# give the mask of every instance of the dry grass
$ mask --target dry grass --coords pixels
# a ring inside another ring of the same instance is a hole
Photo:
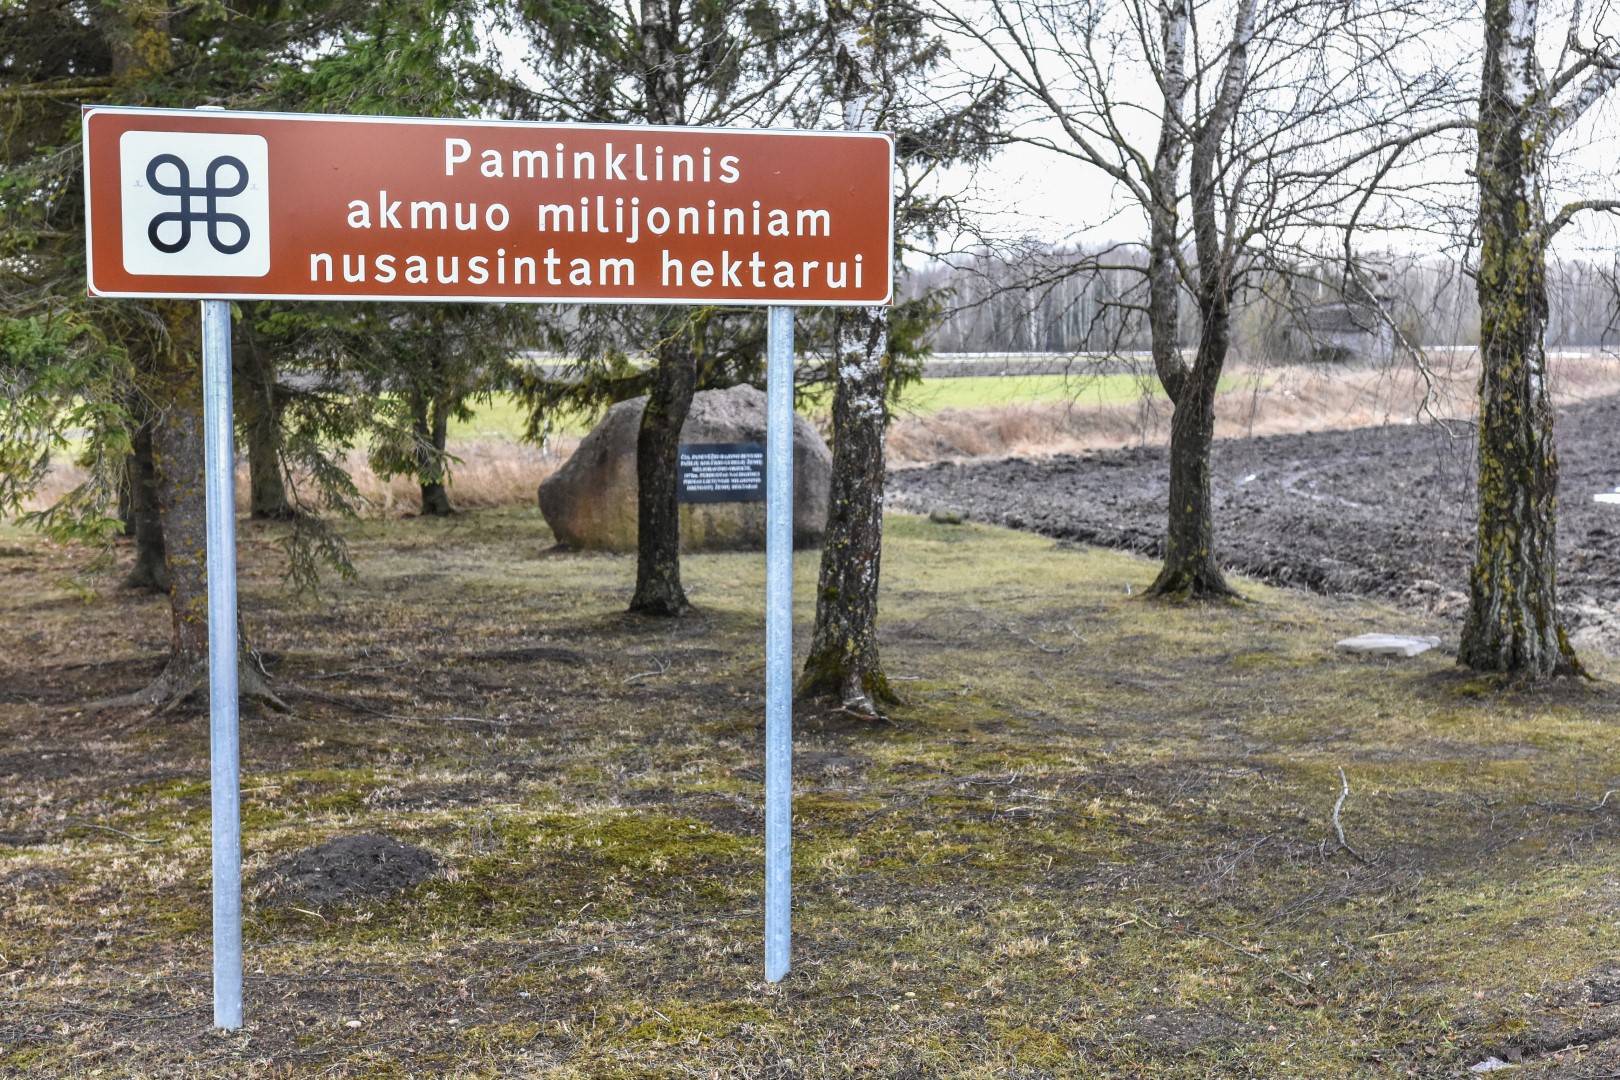
[[[256,882],[248,889],[247,1029],[227,1037],[209,1031],[207,723],[201,713],[84,712],[84,699],[137,685],[161,664],[167,617],[160,599],[61,588],[88,554],[0,529],[8,582],[0,612],[0,1075],[22,1077],[520,1077],[924,1078],[1453,1076],[1487,1056],[1525,1055],[1519,1076],[1603,1076],[1620,1023],[1620,808],[1603,791],[1620,786],[1620,701],[1611,685],[1507,693],[1460,677],[1444,654],[1401,663],[1337,656],[1332,641],[1367,628],[1436,629],[1390,610],[1245,584],[1250,605],[1156,608],[1134,598],[1156,569],[1149,562],[987,528],[889,519],[882,634],[888,666],[909,699],[884,726],[807,713],[797,720],[795,971],[778,987],[760,980],[762,559],[718,554],[682,560],[698,613],[672,622],[626,617],[632,558],[542,554],[550,540],[533,510],[347,523],[360,578],[310,605],[277,589],[279,524],[243,527],[242,578],[246,623],[295,714],[243,716],[244,840],[249,875],[333,836],[380,831],[429,847],[445,870],[404,894],[305,909],[279,902]],[[808,627],[817,554],[796,558],[798,641]],[[1343,766],[1351,788],[1338,819],[1365,864],[1338,847],[1333,823]]]
[[[453,444],[448,449],[456,458],[448,485],[451,501],[459,510],[535,504],[539,484],[562,466],[579,442],[579,437],[566,437],[549,444],[544,450],[525,444],[488,439]],[[410,478],[398,477],[383,482],[367,465],[362,454],[355,452],[348,454],[345,467],[353,479],[366,508],[380,514],[414,513],[420,506],[419,486]],[[246,467],[238,469],[239,510],[245,510]]]
[[[457,460],[453,463],[449,487],[452,504],[466,509],[535,504],[538,485],[561,466],[579,443],[580,436],[565,436],[550,441],[544,450],[526,444],[496,439],[482,439],[451,443],[448,450]],[[402,476],[383,480],[370,468],[362,451],[351,451],[343,456],[343,467],[356,485],[363,512],[387,516],[417,512],[421,494],[414,480]],[[28,504],[30,509],[49,506],[84,479],[84,472],[72,464],[58,462],[52,468],[44,484]],[[239,461],[237,472],[237,509],[244,514],[248,509],[248,475],[245,461]],[[313,497],[307,482],[303,488]]]
[[[1478,368],[1473,354],[1438,352],[1430,357],[1427,375],[1410,369],[1347,369],[1339,367],[1240,368],[1232,374],[1236,386],[1217,398],[1217,437],[1277,434],[1412,422],[1421,417],[1461,419],[1473,416]],[[947,409],[933,415],[902,415],[891,428],[888,449],[890,465],[924,464],[935,461],[1017,456],[1035,457],[1167,442],[1171,412],[1167,399],[1149,394],[1128,405],[1090,406],[1065,403],[1045,403],[970,410]],[[1554,356],[1551,365],[1555,397],[1564,402],[1620,392],[1620,361],[1609,355]]]
[[[1410,423],[1419,418],[1463,419],[1473,416],[1477,363],[1471,352],[1433,353],[1426,375],[1410,369],[1320,367],[1238,368],[1217,401],[1217,438]],[[1171,410],[1163,396],[1146,394],[1130,404],[1032,403],[981,409],[945,409],[933,414],[902,413],[890,428],[888,462],[895,466],[1013,456],[1034,457],[1166,442]],[[491,436],[451,442],[450,451],[461,461],[453,467],[451,495],[455,505],[470,508],[534,505],[538,484],[563,464],[583,436],[571,433],[557,438],[544,450]],[[1568,402],[1620,392],[1620,358],[1596,355],[1558,355],[1552,359],[1555,398]],[[345,460],[369,513],[414,513],[420,498],[414,482],[401,477],[385,482],[372,473],[361,452],[351,452]],[[83,473],[71,464],[57,464],[30,506],[47,506],[82,480]],[[246,510],[246,465],[239,467],[239,509]],[[1086,382],[1079,377],[1073,381],[1084,399]]]

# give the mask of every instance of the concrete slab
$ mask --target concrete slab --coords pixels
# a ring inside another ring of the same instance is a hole
[[[1439,645],[1439,639],[1430,637],[1414,637],[1374,633],[1369,633],[1338,641],[1335,646],[1338,651],[1357,654],[1402,657],[1414,657]]]

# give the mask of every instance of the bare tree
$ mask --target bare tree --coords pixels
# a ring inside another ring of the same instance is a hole
[[[1573,1],[1549,72],[1538,53],[1539,0],[1488,0],[1484,7],[1484,56],[1479,102],[1477,155],[1479,263],[1476,277],[1481,319],[1478,473],[1479,509],[1469,608],[1461,636],[1459,661],[1476,670],[1533,678],[1583,672],[1557,612],[1556,504],[1558,473],[1544,344],[1548,323],[1547,250],[1552,238],[1582,210],[1620,211],[1619,199],[1575,199],[1549,213],[1552,156],[1558,141],[1620,81],[1620,51],[1606,4],[1590,17],[1579,0]]]
[[[1144,281],[1131,300],[1148,318],[1154,371],[1173,405],[1166,553],[1152,596],[1197,599],[1231,596],[1216,551],[1209,473],[1216,393],[1232,343],[1234,302],[1263,275],[1283,272],[1306,257],[1326,229],[1343,226],[1363,210],[1357,195],[1390,178],[1404,152],[1424,135],[1458,123],[1440,112],[1452,99],[1447,80],[1400,56],[1423,20],[1414,5],[1388,0],[989,0],[983,18],[941,6],[937,17],[974,41],[1021,89],[1036,125],[1016,136],[1062,155],[1106,178],[1116,196],[1134,207],[1147,237]],[[1182,348],[1185,301],[1192,303],[1192,356]]]

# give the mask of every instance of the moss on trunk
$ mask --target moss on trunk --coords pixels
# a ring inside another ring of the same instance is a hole
[[[1486,59],[1482,86],[1477,167],[1481,253],[1476,283],[1481,311],[1478,453],[1478,510],[1474,560],[1469,579],[1470,604],[1459,643],[1459,663],[1475,670],[1532,679],[1582,672],[1557,612],[1556,506],[1558,471],[1544,341],[1549,306],[1545,278],[1548,227],[1540,178],[1546,170],[1548,119],[1545,108],[1531,108],[1513,89],[1523,81],[1523,43],[1514,38],[1512,4],[1495,0],[1486,9]]]

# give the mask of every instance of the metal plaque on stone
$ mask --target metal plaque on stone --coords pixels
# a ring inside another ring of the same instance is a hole
[[[681,503],[754,502],[765,500],[765,445],[759,443],[684,444],[679,448],[678,497]]]

